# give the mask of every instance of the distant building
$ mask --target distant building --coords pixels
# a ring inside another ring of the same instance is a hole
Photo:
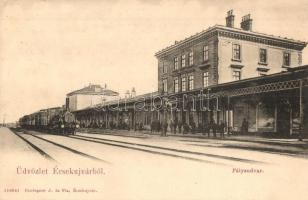
[[[102,103],[108,101],[117,99],[120,96],[117,92],[110,90],[105,87],[101,87],[100,85],[94,85],[90,84],[90,85],[81,89],[71,92],[67,94],[66,103],[66,108],[70,110],[70,111],[74,111],[86,108],[87,107]]]
[[[233,10],[228,12],[226,19],[226,26],[216,25],[181,41],[177,41],[172,45],[163,49],[155,54],[158,60],[158,90],[160,94],[170,94],[190,91],[196,89],[206,88],[210,86],[249,78],[277,73],[302,64],[302,51],[306,44],[305,42],[256,32],[252,31],[252,20],[249,14],[242,18],[241,28],[235,28]]]

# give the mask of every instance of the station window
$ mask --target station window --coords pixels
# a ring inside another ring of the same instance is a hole
[[[241,80],[241,71],[237,70],[233,70],[233,75],[232,73],[233,79],[234,81]]]
[[[289,52],[284,52],[283,57],[283,65],[286,66],[290,66],[291,56]]]
[[[163,73],[167,73],[167,64],[166,66],[165,62],[162,63],[163,67]]]
[[[167,92],[167,79],[163,79],[162,84],[163,84],[162,87],[164,93]]]
[[[181,60],[181,67],[185,67],[186,61],[186,55],[182,55]]]
[[[241,60],[241,46],[238,44],[233,44],[232,49],[233,49],[232,54],[232,58],[235,60]]]
[[[203,72],[203,87],[208,87],[209,83],[209,72]]]
[[[203,61],[208,61],[209,57],[209,49],[208,45],[207,45],[203,47]]]
[[[298,53],[298,64],[301,65],[302,63],[302,53]]]
[[[189,55],[189,66],[192,66],[193,64],[193,52],[190,52]]]
[[[194,76],[192,75],[189,76],[188,88],[189,90],[193,90],[194,88]]]
[[[182,77],[181,82],[181,89],[184,93],[186,90],[186,77]]]
[[[259,50],[259,62],[262,63],[267,63],[267,50],[262,48]]]
[[[174,81],[174,92],[177,93],[179,92],[179,82],[178,78],[175,78]]]
[[[174,70],[178,70],[178,57],[175,57],[174,60]]]

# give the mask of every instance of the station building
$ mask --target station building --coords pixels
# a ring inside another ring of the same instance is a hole
[[[232,10],[227,13],[226,26],[216,25],[181,41],[177,41],[172,45],[163,49],[155,54],[158,60],[158,92],[162,95],[175,95],[197,90],[201,90],[210,91],[213,86],[235,82],[255,77],[266,76],[277,73],[286,71],[302,64],[302,50],[307,46],[306,42],[264,34],[253,31],[253,20],[250,15],[243,16],[240,28],[234,28],[234,21],[235,17]],[[241,125],[244,118],[248,120],[249,128],[249,132],[271,132],[280,131],[292,133],[293,129],[293,125],[297,124],[299,113],[298,106],[291,111],[284,110],[298,100],[288,98],[289,94],[285,94],[283,99],[274,94],[269,97],[267,93],[265,96],[261,95],[232,99],[232,109],[229,114],[229,123],[233,131],[240,131]],[[218,124],[220,120],[225,121],[228,115],[216,108],[210,113],[206,112],[177,112],[173,117],[187,122],[191,121],[205,123],[213,118]],[[221,98],[215,101],[221,102],[225,100]],[[291,124],[285,125],[285,121],[291,122]],[[274,102],[274,99],[284,102]],[[290,130],[279,130],[281,128]],[[281,126],[289,126],[284,128]]]
[[[308,131],[308,84],[308,65],[302,65],[302,50],[307,46],[306,42],[260,33],[253,31],[253,20],[250,15],[243,16],[239,29],[235,27],[234,22],[235,16],[232,10],[227,13],[225,26],[216,25],[187,38],[161,50],[155,54],[158,61],[158,91],[138,96],[128,96],[123,99],[105,101],[97,104],[89,103],[85,106],[78,107],[74,101],[76,92],[68,94],[68,108],[74,112],[82,127],[89,128],[135,128],[150,129],[153,122],[168,123],[170,132],[173,124],[186,124],[190,127],[195,127],[196,132],[202,132],[209,123],[224,124],[224,131],[229,134],[236,133],[262,135],[273,137],[307,137]],[[247,122],[247,130],[243,131],[243,121]]]
[[[201,89],[213,85],[235,81],[249,78],[277,73],[302,64],[302,51],[307,43],[290,39],[259,33],[252,30],[253,26],[253,21],[249,15],[243,16],[241,24],[241,28],[235,28],[233,11],[231,9],[226,18],[226,26],[216,25],[181,41],[177,41],[172,45],[163,49],[155,54],[158,60],[158,91],[162,94],[166,94],[189,91],[195,89]]]
[[[73,91],[67,94],[66,103],[66,108],[71,111],[79,110],[84,108],[98,104],[106,101],[110,101],[118,98],[119,96],[120,95],[116,92],[106,88],[96,84],[89,84],[89,86],[87,86],[81,89]]]
[[[307,104],[308,100],[308,82],[308,65],[288,69],[286,72],[275,73],[267,76],[262,76],[209,86],[207,89],[196,89],[185,92],[180,92],[176,94],[162,95],[157,92],[136,96],[135,98],[123,99],[116,101],[112,101],[76,111],[75,112],[77,118],[82,124],[86,124],[88,128],[92,128],[91,124],[96,124],[95,128],[115,128],[126,122],[129,127],[134,128],[139,124],[142,124],[144,129],[150,129],[150,126],[153,121],[168,122],[170,131],[172,122],[176,121],[189,124],[193,122],[196,124],[196,130],[201,132],[204,125],[208,123],[209,118],[212,118],[215,122],[219,123],[223,122],[226,126],[225,133],[241,133],[241,124],[245,116],[249,126],[247,134],[258,134],[270,137],[302,137],[307,136],[308,130],[308,108]]]

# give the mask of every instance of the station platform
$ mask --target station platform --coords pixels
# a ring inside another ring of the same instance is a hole
[[[5,152],[33,152],[33,150],[30,145],[29,145],[20,138],[15,134],[9,128],[5,127],[0,127],[0,150],[2,153]]]
[[[207,135],[202,135],[202,133],[194,133],[196,134],[188,133],[187,134],[179,133],[175,134],[168,131],[166,137],[173,138],[190,138],[196,140],[217,140],[230,141],[249,142],[253,142],[272,145],[279,145],[287,147],[297,147],[305,149],[308,149],[308,139],[304,139],[300,142],[298,139],[280,138],[268,138],[255,135],[230,135],[224,134],[223,138],[218,132],[215,138],[212,133],[209,138]],[[147,130],[140,131],[128,130],[122,130],[98,129],[80,129],[80,132],[94,133],[101,134],[107,134],[123,136],[140,137],[161,137],[161,132],[151,132]]]

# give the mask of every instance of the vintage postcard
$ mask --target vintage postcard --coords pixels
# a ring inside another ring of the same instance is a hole
[[[0,200],[171,200],[176,199],[193,200],[306,200],[308,195],[308,38],[308,0],[251,1],[243,0],[232,1],[186,0],[26,0],[1,0],[0,5]]]

